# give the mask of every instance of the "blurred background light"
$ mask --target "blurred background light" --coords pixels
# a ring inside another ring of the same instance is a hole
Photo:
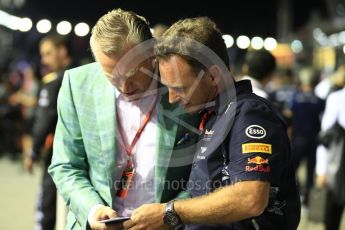
[[[264,42],[264,48],[269,51],[270,51],[274,50],[277,46],[277,42],[276,39],[272,38],[273,37],[269,37],[265,39]]]
[[[26,32],[30,31],[33,25],[32,20],[28,18],[22,18],[20,22],[19,28],[18,29],[22,32]]]
[[[291,44],[291,50],[295,53],[299,53],[303,50],[303,46],[302,42],[298,40],[294,40]]]
[[[75,26],[74,31],[76,35],[81,37],[85,36],[89,33],[90,29],[90,28],[86,23],[80,22],[82,23],[79,23]]]
[[[248,48],[250,44],[250,39],[246,36],[242,35],[240,36],[236,39],[236,43],[239,48],[242,49],[246,49]]]
[[[252,48],[258,50],[263,48],[264,44],[264,42],[262,38],[257,36],[253,37],[251,40],[251,44]]]
[[[229,48],[233,46],[234,42],[234,40],[232,36],[227,34],[226,34],[222,36],[223,38],[227,48]]]
[[[0,25],[2,25],[12,30],[18,30],[20,25],[21,19],[21,18],[11,15],[1,10],[0,11]]]
[[[338,34],[333,34],[331,35],[330,35],[328,39],[329,39],[329,44],[334,47],[338,46],[339,44],[340,46],[338,39]]]
[[[39,21],[36,26],[38,32],[41,33],[48,33],[51,29],[52,26],[50,21],[46,19],[43,19]]]
[[[345,31],[341,31],[338,35],[338,39],[339,43],[344,44],[345,44]]]
[[[66,21],[62,21],[58,23],[56,28],[57,32],[61,35],[66,35],[70,33],[72,29],[72,26],[70,22]]]

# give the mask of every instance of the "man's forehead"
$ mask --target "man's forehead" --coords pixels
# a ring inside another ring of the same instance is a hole
[[[185,58],[178,55],[171,55],[171,56],[159,59],[160,67],[162,66],[162,67],[167,69],[170,71],[178,73],[181,72],[190,72],[192,71],[192,67]]]
[[[184,84],[182,80],[183,76],[178,72],[178,70],[173,71],[167,70],[169,71],[165,71],[163,67],[163,70],[160,65],[160,67],[161,83],[169,87],[174,88],[180,88],[184,87]]]

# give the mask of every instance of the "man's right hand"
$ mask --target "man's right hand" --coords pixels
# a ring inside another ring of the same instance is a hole
[[[106,206],[100,206],[96,211],[90,224],[91,229],[94,230],[119,230],[123,229],[122,224],[106,224],[98,222],[102,220],[118,217],[116,211]]]

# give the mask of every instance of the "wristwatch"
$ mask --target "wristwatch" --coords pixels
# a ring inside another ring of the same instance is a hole
[[[166,225],[170,227],[170,229],[177,230],[181,230],[185,227],[181,219],[178,215],[174,210],[174,200],[170,200],[166,205],[165,211],[164,215],[163,220]]]

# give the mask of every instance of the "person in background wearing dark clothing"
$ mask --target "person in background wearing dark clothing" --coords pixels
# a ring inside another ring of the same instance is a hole
[[[340,183],[334,184],[337,181],[335,177],[337,173],[332,159],[337,152],[332,152],[331,146],[326,146],[322,144],[319,144],[316,152],[316,185],[321,188],[325,187],[327,191],[327,195],[324,220],[325,228],[327,230],[341,230],[341,222],[345,206],[337,198],[335,192],[335,188],[342,185]],[[326,101],[324,115],[323,113],[321,124],[321,131],[326,132],[333,129],[336,123],[339,129],[345,130],[345,86],[344,75],[339,75],[339,84],[336,85],[343,88],[329,94]],[[337,150],[341,150],[345,147],[342,147]],[[340,165],[343,161],[340,159]],[[344,178],[341,182],[344,183]],[[341,169],[343,167],[337,166]]]
[[[20,89],[14,93],[9,97],[9,104],[20,106],[19,107],[21,114],[21,120],[19,124],[21,128],[20,127],[20,131],[21,143],[20,148],[22,151],[22,153],[27,153],[25,152],[31,151],[32,145],[32,138],[31,133],[36,105],[37,104],[38,82],[35,76],[34,71],[30,64],[24,60],[22,60],[17,63],[17,68],[23,77]]]
[[[307,163],[306,180],[306,184],[301,192],[303,197],[302,202],[305,207],[308,207],[309,192],[314,183],[314,173],[316,158],[317,137],[320,130],[321,122],[320,118],[324,107],[324,102],[314,94],[314,88],[319,78],[319,74],[310,68],[303,68],[299,74],[299,79],[300,85],[294,94],[291,102],[292,120],[292,142],[293,164],[296,172],[302,159],[306,157]]]
[[[252,85],[253,91],[255,94],[268,100],[268,94],[265,88],[270,81],[273,73],[276,67],[276,61],[274,56],[268,51],[263,49],[263,50],[250,51],[246,54],[245,61],[242,68],[244,75],[242,79],[250,80]]]
[[[39,46],[42,64],[47,66],[52,72],[43,77],[41,88],[39,93],[38,104],[35,114],[35,118],[32,131],[33,141],[32,151],[26,154],[24,164],[25,170],[32,173],[33,163],[38,161],[41,155],[44,165],[41,188],[39,192],[36,210],[36,229],[50,230],[54,229],[56,214],[56,187],[50,175],[48,174],[47,169],[50,164],[52,155],[52,142],[57,120],[57,99],[59,90],[62,82],[64,71],[65,70],[74,66],[71,54],[71,50],[67,41],[63,37],[56,35],[48,35],[41,40]]]
[[[37,84],[33,70],[29,63],[24,60],[19,61],[14,63],[11,69],[8,77],[5,77],[5,82],[1,90],[0,97],[0,152],[9,154],[9,155],[12,160],[16,160],[20,156],[19,152],[25,152],[25,150],[31,149],[32,140],[31,139],[31,133],[34,109],[36,106],[38,84]]]
[[[294,75],[292,69],[278,69],[275,73],[270,84],[269,95],[269,101],[272,102],[281,113],[285,120],[287,124],[289,137],[291,138],[291,125],[292,113],[290,107],[293,95],[296,91],[296,86],[292,83],[294,83]]]

